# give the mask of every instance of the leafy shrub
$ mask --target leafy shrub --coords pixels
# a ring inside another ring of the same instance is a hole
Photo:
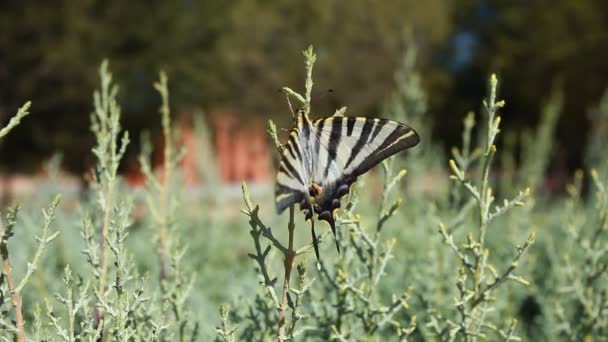
[[[322,261],[312,258],[308,227],[292,207],[287,217],[276,217],[270,192],[251,192],[243,183],[244,216],[237,216],[241,202],[224,195],[192,200],[186,193],[178,165],[182,155],[171,122],[167,78],[162,72],[155,86],[162,100],[160,115],[164,141],[162,168],[153,171],[150,161],[152,147],[145,139],[139,160],[147,181],[144,191],[127,189],[117,172],[130,139],[120,126],[121,114],[107,62],[100,67],[101,87],[95,94],[91,128],[97,143],[92,151],[97,164],[89,176],[90,187],[79,199],[65,195],[60,207],[51,184],[18,206],[2,210],[0,250],[3,266],[0,281],[0,338],[5,341],[48,340],[76,341],[119,340],[340,340],[579,340],[598,339],[608,334],[608,244],[608,162],[600,152],[606,144],[606,98],[592,111],[594,123],[586,159],[589,173],[576,172],[564,197],[549,198],[540,184],[549,161],[553,132],[564,94],[556,90],[547,102],[538,128],[524,135],[508,133],[499,141],[501,102],[496,92],[498,80],[492,75],[482,115],[468,114],[463,121],[463,141],[448,160],[430,139],[431,125],[425,118],[426,102],[415,68],[415,50],[408,50],[386,109],[397,119],[420,126],[424,142],[417,151],[385,161],[380,168],[357,181],[338,216],[338,236],[343,250],[337,255],[329,231],[321,234]],[[305,51],[306,79],[304,95],[284,87],[290,110],[294,104],[310,112],[315,56],[310,48]],[[204,179],[218,179],[213,170],[214,157],[208,153],[199,163]],[[0,133],[1,139],[29,113],[28,102]],[[269,133],[276,147],[281,149],[279,129],[269,121]],[[422,181],[440,186],[421,192],[415,186]],[[196,130],[199,135],[209,134],[199,117]],[[39,206],[47,207],[41,216],[34,213]],[[333,115],[345,115],[347,108],[340,108]],[[508,198],[497,204],[497,197]]]

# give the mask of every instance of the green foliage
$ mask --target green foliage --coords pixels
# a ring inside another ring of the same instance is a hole
[[[492,208],[495,199],[490,182],[491,165],[497,150],[495,141],[498,134],[501,117],[496,115],[498,110],[505,105],[505,101],[496,101],[497,78],[492,74],[489,87],[489,98],[483,103],[486,113],[487,127],[481,132],[485,133],[480,140],[481,144],[472,159],[470,151],[470,135],[474,125],[473,114],[469,114],[465,121],[462,154],[458,148],[453,150],[454,158],[448,162],[452,172],[451,178],[459,182],[470,198],[469,203],[475,203],[477,220],[473,225],[477,228],[466,233],[466,243],[462,244],[455,242],[454,234],[457,227],[446,227],[444,223],[439,222],[439,231],[445,243],[453,252],[455,257],[460,263],[456,285],[458,292],[454,305],[457,313],[436,311],[431,314],[431,326],[441,340],[452,340],[457,337],[468,342],[480,338],[490,338],[490,333],[496,334],[495,338],[501,338],[505,340],[520,340],[515,335],[516,320],[514,318],[507,327],[501,328],[499,324],[490,321],[490,312],[496,310],[494,293],[507,281],[513,281],[526,285],[530,284],[525,278],[513,274],[518,267],[521,257],[527,252],[535,239],[535,233],[531,233],[522,245],[517,245],[509,266],[500,272],[490,261],[490,255],[494,253],[493,248],[488,246],[486,237],[495,220],[504,215],[514,207],[524,205],[523,200],[529,196],[529,189],[522,191],[514,198],[509,200],[505,199],[502,205],[496,205]],[[473,162],[479,162],[478,181],[473,181],[467,173]],[[456,204],[456,209],[462,212],[470,210],[469,204]]]
[[[264,308],[266,321],[262,330],[268,338],[272,336],[269,329],[274,321],[268,319],[269,315],[267,309],[273,306],[278,308],[278,315],[276,319],[278,326],[277,340],[292,340],[304,331],[296,329],[297,322],[303,317],[299,312],[302,298],[310,285],[306,279],[306,265],[301,263],[297,265],[299,284],[299,289],[291,289],[291,275],[296,257],[301,256],[310,250],[311,246],[307,245],[297,249],[294,248],[295,228],[295,209],[293,205],[289,208],[288,242],[286,246],[273,236],[272,230],[263,223],[258,216],[259,206],[253,207],[246,183],[242,183],[243,197],[247,208],[243,212],[250,217],[251,235],[254,241],[256,254],[248,254],[258,265],[257,270],[263,279],[260,283],[266,291],[266,297],[259,300],[266,301]],[[287,96],[287,100],[293,115],[294,115],[290,100],[290,96],[294,97],[299,103],[298,108],[302,108],[305,114],[309,114],[311,108],[312,72],[316,57],[311,46],[303,52],[307,77],[305,84],[305,96],[301,95],[287,87],[283,88]],[[272,278],[269,274],[269,268],[266,264],[266,259],[270,250],[270,245],[262,249],[261,237],[268,239],[272,245],[283,254],[284,276],[281,301],[277,296],[274,286],[277,278]],[[283,147],[278,140],[275,126],[273,122],[269,121],[269,133],[280,153]],[[289,306],[292,310],[291,322],[287,325],[287,310]],[[291,297],[291,292],[296,296],[295,305]]]
[[[17,107],[15,100],[26,97],[40,105],[38,119],[28,121],[21,132],[41,132],[32,136],[21,133],[8,141],[0,153],[5,168],[18,169],[24,165],[34,170],[39,160],[46,158],[58,148],[65,154],[66,168],[81,173],[86,166],[81,157],[89,152],[90,136],[86,132],[87,118],[81,115],[89,109],[89,92],[96,84],[94,70],[101,59],[110,57],[117,79],[125,90],[121,96],[124,112],[124,125],[136,138],[143,127],[154,132],[161,128],[158,122],[149,119],[150,113],[156,109],[158,98],[150,85],[161,68],[180,81],[172,84],[172,100],[177,113],[203,106],[209,113],[230,111],[245,120],[254,115],[265,116],[269,113],[283,125],[289,122],[275,90],[282,84],[293,84],[302,80],[299,69],[292,61],[297,58],[301,47],[313,42],[323,50],[319,58],[329,67],[317,78],[336,91],[332,96],[316,97],[317,106],[333,107],[329,102],[347,103],[356,112],[369,112],[392,86],[390,77],[401,53],[400,38],[404,26],[414,26],[427,47],[436,46],[449,34],[449,6],[444,0],[429,0],[423,5],[417,1],[387,0],[370,10],[370,1],[352,2],[317,0],[303,2],[238,0],[234,1],[136,2],[89,0],[77,4],[4,2],[0,14],[0,30],[5,38],[0,41],[0,51],[11,51],[4,55],[0,83],[13,85],[3,88],[0,97],[0,121],[4,123],[3,108]],[[134,13],[147,13],[136,21],[131,18]],[[15,149],[28,147],[28,153],[18,154]],[[373,64],[375,68],[360,68],[364,64]],[[17,159],[19,164],[7,163]],[[129,153],[129,160],[137,155]],[[423,52],[428,57],[430,48]]]
[[[22,119],[29,114],[29,109],[31,106],[31,102],[26,102],[23,106],[19,108],[17,114],[13,117],[10,120],[8,124],[0,129],[0,139],[7,135],[10,131],[18,125],[19,125]]]
[[[42,232],[39,236],[35,236],[35,240],[39,243],[37,249],[31,261],[27,263],[27,269],[25,274],[19,282],[16,281],[13,275],[11,262],[9,258],[9,249],[8,244],[9,240],[14,234],[14,230],[17,220],[19,210],[18,206],[12,208],[6,215],[6,225],[0,220],[0,255],[2,259],[2,274],[0,277],[0,309],[2,309],[2,317],[0,317],[0,326],[4,330],[14,335],[17,341],[21,342],[25,342],[26,336],[23,309],[22,291],[25,287],[30,282],[32,274],[36,271],[39,266],[41,256],[48,244],[52,242],[59,235],[59,231],[51,232],[49,229],[51,224],[54,220],[54,214],[61,196],[56,196],[48,208],[42,210],[44,222],[42,226]],[[7,320],[14,314],[14,321]]]
[[[558,118],[563,108],[564,95],[562,89],[555,86],[542,111],[539,123],[535,133],[526,132],[522,137],[522,153],[522,165],[519,171],[520,184],[527,184],[532,187],[538,189],[542,186],[542,180],[553,152],[555,141],[553,137]]]
[[[382,238],[382,229],[389,219],[395,215],[401,204],[401,200],[390,202],[390,193],[406,174],[404,169],[393,176],[389,162],[383,162],[386,177],[380,208],[372,230],[362,223],[361,217],[356,211],[358,196],[354,190],[339,218],[341,241],[348,241],[343,253],[335,262],[319,263],[321,288],[305,281],[304,271],[301,275],[301,290],[297,292],[296,306],[290,305],[294,318],[291,323],[294,327],[302,318],[306,318],[307,325],[293,334],[285,336],[281,328],[284,323],[285,300],[281,305],[275,291],[276,278],[269,275],[271,268],[268,264],[268,257],[274,247],[284,255],[285,273],[284,289],[289,287],[291,266],[294,257],[300,254],[293,250],[293,207],[290,211],[289,247],[285,247],[259,218],[259,207],[253,207],[246,186],[243,187],[246,213],[249,217],[256,253],[250,255],[256,262],[264,294],[258,299],[265,302],[248,310],[253,317],[265,317],[264,325],[247,325],[246,334],[256,334],[250,330],[264,331],[264,336],[270,338],[272,323],[277,319],[279,326],[278,340],[293,339],[301,333],[323,339],[348,340],[358,337],[368,340],[387,335],[389,326],[400,339],[407,339],[416,329],[416,315],[405,321],[393,318],[408,306],[408,299],[415,290],[411,289],[387,302],[379,293],[389,260],[393,258],[393,249],[397,240]],[[486,233],[492,222],[515,206],[522,205],[529,189],[491,210],[494,199],[489,178],[492,162],[496,149],[494,142],[499,131],[500,117],[496,116],[496,111],[504,105],[504,101],[496,101],[497,80],[494,75],[491,80],[489,98],[485,105],[487,116],[486,136],[479,157],[479,184],[475,185],[466,177],[465,170],[476,160],[470,160],[470,135],[474,125],[472,115],[465,120],[464,147],[462,153],[456,149],[454,154],[458,161],[451,160],[452,178],[460,182],[469,194],[479,210],[476,238],[470,232],[467,237],[469,243],[459,247],[454,241],[453,232],[448,233],[443,223],[439,223],[441,236],[461,264],[457,283],[459,298],[455,304],[458,318],[450,318],[449,311],[442,315],[437,308],[432,308],[427,318],[435,333],[441,340],[451,340],[459,336],[465,341],[487,336],[487,329],[508,340],[514,339],[515,319],[505,330],[487,321],[488,312],[492,311],[492,295],[507,279],[528,285],[527,280],[513,274],[521,258],[536,239],[533,232],[522,246],[517,246],[511,264],[500,274],[489,261],[490,250],[486,245]],[[287,95],[296,99],[306,112],[310,111],[311,72],[315,57],[310,48],[304,52],[307,74],[306,95],[302,96],[285,87]],[[405,91],[404,101],[393,100],[393,106],[403,105],[416,109],[417,101],[409,101]],[[269,132],[276,145],[280,148],[274,124],[269,121]],[[260,237],[268,239],[270,243],[265,247],[261,245]],[[313,303],[301,303],[308,293]],[[470,204],[464,204],[460,210],[470,210]],[[273,306],[279,309],[278,317],[272,311]],[[308,314],[300,313],[308,307]]]
[[[430,114],[427,95],[422,86],[422,75],[419,70],[419,51],[411,30],[406,30],[403,39],[405,48],[401,62],[394,76],[395,82],[395,88],[388,98],[384,106],[383,114],[395,120],[405,123],[415,128],[418,133],[424,140],[422,144],[404,154],[400,154],[398,158],[403,159],[408,169],[414,174],[426,173],[432,177],[437,176],[444,178],[446,174],[442,163],[444,159],[444,151],[438,144],[424,143],[424,141],[433,141],[434,120]],[[439,191],[439,187],[431,188],[426,186],[425,182],[408,182],[407,187],[410,191],[424,194]],[[437,157],[428,159],[429,154]]]
[[[608,332],[608,317],[606,313],[608,306],[608,249],[607,245],[608,231],[608,191],[606,187],[608,175],[599,175],[596,169],[591,169],[591,175],[594,197],[591,201],[591,208],[586,210],[581,200],[582,186],[582,172],[577,172],[574,182],[568,189],[569,196],[564,213],[565,224],[564,231],[571,241],[561,252],[558,261],[563,271],[556,274],[558,290],[563,297],[560,301],[555,302],[555,311],[557,326],[557,331],[559,335],[571,341],[577,341],[589,339],[595,336],[605,336]],[[581,215],[586,212],[585,216]]]
[[[608,165],[605,161],[605,154],[602,147],[608,143],[608,88],[602,96],[597,106],[590,111],[590,115],[592,124],[592,129],[588,137],[585,158],[585,166],[588,168],[599,168],[598,171],[600,175],[608,172],[606,168]]]
[[[406,173],[403,169],[393,176],[391,162],[384,161],[383,165],[385,176],[382,204],[375,220],[368,222],[363,221],[357,211],[358,196],[363,185],[352,193],[344,210],[340,215],[339,223],[343,228],[339,237],[341,241],[347,241],[342,256],[334,262],[330,262],[328,267],[322,263],[320,280],[323,287],[320,291],[316,291],[313,297],[317,301],[328,301],[324,293],[336,293],[328,299],[335,309],[327,313],[327,308],[313,305],[318,327],[317,334],[325,338],[343,341],[350,340],[358,336],[365,340],[370,340],[391,332],[402,340],[406,340],[416,328],[416,315],[412,316],[405,320],[395,318],[403,315],[408,316],[405,312],[408,307],[408,301],[413,292],[413,288],[406,288],[404,283],[401,289],[392,289],[390,296],[380,291],[382,283],[387,276],[387,266],[394,255],[393,251],[396,245],[396,239],[383,237],[382,231],[389,219],[394,217],[402,202],[401,198],[390,202],[389,197]],[[327,322],[332,322],[328,327]]]
[[[118,87],[112,84],[112,76],[108,70],[108,61],[103,61],[99,71],[102,88],[94,93],[94,111],[91,115],[91,130],[95,135],[97,144],[92,151],[97,159],[97,164],[94,170],[94,180],[91,184],[96,198],[96,202],[99,208],[101,223],[99,256],[92,265],[96,270],[96,275],[98,279],[98,288],[102,299],[106,290],[109,258],[109,250],[106,246],[110,228],[115,214],[115,205],[119,200],[115,195],[118,180],[117,175],[119,164],[126,151],[127,146],[130,142],[128,132],[123,133],[119,143],[119,136],[122,130],[120,122],[121,112],[116,99]],[[92,256],[93,246],[88,246]]]
[[[527,1],[523,2],[466,0],[458,2],[453,12],[458,21],[455,31],[474,39],[474,55],[455,75],[458,79],[454,84],[466,84],[469,88],[472,78],[476,92],[457,91],[456,96],[445,102],[443,109],[448,110],[457,105],[456,110],[465,110],[477,102],[483,88],[480,80],[489,69],[500,75],[503,86],[501,91],[509,96],[509,106],[505,111],[512,119],[506,125],[513,134],[516,124],[520,130],[535,124],[541,116],[544,99],[551,98],[554,90],[551,85],[557,81],[565,94],[557,130],[557,139],[555,159],[562,163],[566,162],[570,169],[583,163],[583,138],[592,128],[582,114],[586,112],[590,103],[595,103],[606,87],[605,77],[593,70],[607,70],[608,52],[603,48],[608,42],[608,37],[597,32],[605,32],[608,28],[604,14],[608,8],[605,1],[585,0],[573,2],[568,0],[555,0],[548,6],[544,1]],[[449,134],[449,128],[442,131],[442,136]]]
[[[49,201],[52,186],[42,187],[36,197],[26,199],[19,208],[8,209],[0,227],[3,270],[0,280],[0,339],[4,341],[104,341],[311,340],[365,341],[404,340],[597,340],[608,334],[608,251],[606,244],[608,225],[608,164],[597,145],[604,141],[605,98],[594,110],[594,129],[588,150],[589,178],[577,171],[565,196],[546,201],[539,185],[547,166],[562,94],[551,97],[532,139],[521,141],[526,157],[516,164],[517,133],[505,139],[504,149],[496,149],[502,128],[499,113],[506,102],[497,100],[497,79],[492,76],[482,118],[470,112],[463,120],[462,147],[452,149],[452,161],[432,152],[437,146],[426,146],[418,153],[385,161],[380,169],[358,179],[337,218],[341,254],[336,253],[329,228],[320,235],[322,262],[313,257],[309,228],[293,207],[285,219],[274,214],[271,192],[261,192],[253,185],[242,184],[245,218],[235,215],[242,202],[214,194],[193,200],[185,189],[178,167],[182,154],[171,119],[168,79],[163,72],[155,86],[161,97],[160,118],[164,139],[163,162],[157,171],[151,166],[152,145],[144,142],[140,162],[147,181],[144,190],[127,189],[117,172],[129,145],[116,99],[118,93],[105,62],[100,69],[101,88],[95,93],[91,127],[96,141],[92,152],[96,160],[89,191],[77,200],[66,194],[59,209],[57,197],[40,216],[31,214],[40,202]],[[425,133],[422,144],[434,145],[424,137],[432,130],[426,120],[426,98],[416,72],[414,53],[409,49],[397,78],[398,88],[389,98],[387,111]],[[305,91],[283,88],[290,108],[315,109],[312,74],[315,55],[311,47],[304,52],[306,63]],[[450,188],[423,194],[410,189],[429,168]],[[218,179],[213,170],[214,157],[207,150],[198,167],[206,180]],[[268,128],[272,142],[281,150],[280,129],[270,120]],[[209,140],[204,122],[198,121],[196,134]],[[330,110],[335,115],[348,115],[346,107]],[[500,172],[507,163],[513,172]],[[497,196],[507,198],[497,205]],[[502,161],[498,169],[493,160]],[[528,146],[532,140],[540,146]]]
[[[88,341],[109,340],[196,340],[199,333],[199,324],[190,317],[187,301],[193,282],[193,275],[183,263],[184,251],[179,245],[179,233],[174,228],[175,208],[179,203],[178,190],[171,174],[166,172],[162,183],[151,172],[147,174],[150,187],[147,201],[151,206],[158,197],[160,204],[156,219],[148,224],[164,238],[165,254],[160,254],[157,268],[141,273],[129,250],[128,239],[133,227],[132,210],[134,203],[132,195],[124,195],[117,171],[128,144],[128,134],[123,132],[121,140],[120,109],[116,101],[117,87],[113,85],[107,62],[103,62],[100,69],[101,89],[94,94],[95,112],[91,115],[92,127],[97,143],[92,151],[98,161],[93,173],[90,196],[91,201],[85,203],[81,226],[82,244],[75,243],[73,247],[82,246],[88,271],[75,259],[63,265],[63,288],[53,296],[43,295],[22,301],[21,293],[41,261],[42,251],[59,235],[59,231],[50,233],[49,226],[53,220],[58,197],[44,214],[43,234],[37,238],[38,248],[20,283],[14,283],[9,261],[8,242],[16,222],[17,208],[9,212],[6,232],[2,229],[2,258],[5,265],[2,280],[2,298],[11,298],[12,310],[5,310],[1,319],[5,331],[15,335],[18,341],[26,341],[29,336],[34,336],[36,340]],[[167,138],[173,139],[169,116],[167,78],[161,73],[161,80],[156,86],[164,100],[161,112]],[[180,158],[167,142],[165,151],[167,158],[165,169],[173,170]],[[161,274],[157,281],[151,280],[150,274]],[[7,319],[14,310],[14,323]],[[33,315],[33,324],[25,324],[30,316]],[[43,286],[44,293],[54,286]],[[158,210],[153,205],[150,210]],[[71,264],[77,266],[75,272]],[[55,250],[56,257],[61,255]]]

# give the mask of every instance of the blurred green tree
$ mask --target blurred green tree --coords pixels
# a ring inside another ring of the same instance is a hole
[[[608,82],[608,3],[600,0],[514,1],[446,0],[413,1],[388,0],[380,3],[364,0],[354,2],[317,0],[304,2],[251,0],[166,2],[160,0],[131,2],[87,0],[78,2],[53,0],[45,2],[4,2],[0,15],[0,121],[5,121],[23,100],[32,99],[38,117],[27,122],[0,146],[0,158],[4,167],[36,169],[40,159],[57,150],[63,150],[68,167],[79,171],[88,163],[80,158],[92,145],[87,123],[96,66],[102,58],[109,57],[122,88],[121,102],[125,111],[125,126],[136,134],[143,127],[158,130],[148,118],[156,112],[158,101],[150,85],[159,69],[164,67],[174,80],[172,92],[177,111],[200,107],[212,111],[228,110],[250,120],[261,116],[278,118],[279,126],[289,126],[278,90],[284,84],[300,84],[304,76],[293,61],[298,60],[302,48],[314,43],[318,52],[317,93],[313,107],[318,115],[327,115],[343,104],[349,104],[349,114],[380,115],[379,109],[394,86],[393,75],[404,49],[403,31],[412,27],[415,44],[419,46],[418,68],[428,92],[430,109],[439,125],[435,132],[450,145],[458,140],[459,114],[475,108],[484,95],[486,74],[494,70],[504,79],[502,92],[511,100],[505,110],[508,128],[536,125],[542,104],[537,99],[547,97],[554,81],[559,80],[564,89],[564,112],[557,127],[557,164],[579,166],[584,133],[589,120],[582,120],[590,103],[596,103]]]
[[[6,2],[0,12],[0,29],[3,33],[0,42],[0,84],[4,85],[0,93],[1,116],[24,98],[32,99],[38,109],[36,118],[22,127],[19,133],[3,146],[0,155],[4,166],[35,168],[40,158],[57,150],[63,151],[70,169],[81,169],[88,163],[80,158],[92,147],[92,137],[88,128],[91,95],[95,82],[95,68],[104,57],[110,58],[120,84],[123,89],[121,101],[126,113],[125,125],[136,133],[143,127],[149,127],[149,115],[156,115],[157,100],[151,85],[159,69],[164,68],[180,81],[175,83],[178,103],[204,103],[208,100],[202,86],[213,76],[208,70],[212,70],[214,55],[206,53],[211,50],[222,25],[217,19],[223,11],[221,2],[184,2],[148,1],[131,2],[86,0],[88,1]]]
[[[475,107],[484,92],[485,85],[483,81],[489,72],[496,72],[503,79],[501,92],[510,100],[504,110],[506,127],[532,126],[539,120],[542,104],[539,99],[549,97],[553,85],[557,80],[564,88],[564,110],[557,127],[558,154],[553,163],[562,166],[580,166],[585,134],[589,121],[585,116],[590,105],[597,103],[608,82],[608,2],[601,0],[510,1],[500,0],[459,0],[453,5],[454,32],[447,65],[455,76],[452,89],[443,106],[444,110],[456,109],[461,113]],[[452,115],[439,134],[457,139],[457,130],[451,129],[451,124],[458,124],[459,115]],[[470,58],[458,59],[458,50],[464,47],[465,52],[470,50]]]
[[[205,1],[138,1],[132,2],[87,0],[78,2],[54,0],[43,2],[4,2],[0,14],[0,85],[0,120],[25,99],[31,99],[37,109],[37,118],[30,120],[7,140],[0,153],[1,164],[15,168],[36,168],[40,158],[58,150],[64,151],[69,168],[79,170],[88,163],[80,158],[92,145],[92,137],[87,126],[91,91],[94,87],[95,69],[102,58],[109,57],[121,88],[126,128],[134,133],[156,121],[147,119],[156,113],[158,101],[150,84],[161,66],[174,78],[172,93],[177,110],[198,107],[214,110],[228,109],[247,118],[258,115],[283,117],[283,96],[276,91],[284,84],[300,84],[303,77],[297,62],[301,49],[313,43],[319,52],[319,89],[334,89],[333,93],[321,97],[316,107],[325,115],[347,102],[353,114],[374,114],[393,85],[393,74],[403,50],[401,37],[406,26],[414,29],[422,54],[428,56],[449,34],[449,6],[446,0],[430,0],[425,2],[392,0],[379,3],[368,0],[354,2],[317,0],[309,2],[245,0],[227,2]]]

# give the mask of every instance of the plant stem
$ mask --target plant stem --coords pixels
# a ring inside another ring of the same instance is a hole
[[[29,109],[31,106],[31,101],[27,101],[23,106],[19,108],[17,114],[13,117],[10,120],[6,127],[0,129],[0,138],[2,138],[8,134],[11,130],[20,124],[21,120],[22,119],[29,114]]]
[[[106,208],[104,214],[104,216],[100,234],[100,250],[102,257],[100,265],[101,271],[100,270],[99,287],[99,293],[103,296],[105,289],[105,285],[107,274],[107,263],[109,255],[109,251],[106,247],[106,241],[108,229],[110,222],[110,209]],[[109,200],[110,203],[113,195],[112,187],[109,187],[106,192],[106,196]]]
[[[157,83],[157,89],[160,93],[162,98],[162,105],[160,110],[162,118],[162,122],[163,134],[165,142],[164,151],[164,180],[160,195],[161,217],[160,234],[159,238],[160,242],[160,261],[161,265],[160,275],[161,279],[166,279],[168,271],[167,269],[168,247],[169,211],[169,187],[171,187],[173,155],[173,142],[171,132],[171,127],[169,103],[167,83],[167,77],[165,73],[161,71],[160,78],[160,83]]]
[[[291,274],[296,254],[293,247],[294,243],[295,223],[294,219],[295,213],[295,207],[292,205],[289,212],[289,221],[288,225],[289,239],[288,249],[285,253],[284,265],[285,273],[282,296],[282,301],[280,309],[278,325],[278,341],[285,341],[286,316],[286,312],[288,305],[288,295],[290,287],[289,284]]]
[[[104,210],[104,216],[99,238],[99,245],[101,257],[100,263],[99,290],[100,299],[104,298],[108,265],[109,251],[106,245],[106,240],[110,222],[110,208],[106,207]],[[103,318],[103,309],[99,302],[95,306],[95,311],[94,318],[96,327]],[[113,203],[112,199],[113,195],[113,188],[112,184],[108,184],[105,195],[108,200],[108,203]]]
[[[167,242],[168,232],[167,225],[168,227],[167,212],[167,189],[170,175],[170,171],[166,161],[165,164],[165,175],[164,184],[161,189],[160,197],[161,205],[161,220],[159,236],[160,260],[160,279],[163,280],[167,278],[168,271],[167,270],[167,257],[168,253]]]
[[[6,232],[4,228],[0,222],[0,254],[2,258],[2,270],[3,278],[6,279],[8,288],[11,294],[12,303],[15,309],[17,334],[16,342],[25,342],[26,338],[22,308],[22,298],[19,292],[15,290],[15,284],[12,275],[12,268],[10,264],[7,244],[9,236],[5,236]]]

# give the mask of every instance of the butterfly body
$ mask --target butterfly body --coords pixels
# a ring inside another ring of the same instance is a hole
[[[300,110],[295,119],[295,126],[290,133],[289,138],[283,149],[278,171],[275,191],[276,207],[279,213],[291,205],[299,203],[306,219],[311,220],[314,246],[318,258],[317,236],[314,232],[314,213],[319,220],[327,222],[335,236],[335,212],[340,206],[340,198],[347,194],[351,186],[358,177],[388,157],[404,149],[415,146],[420,140],[416,132],[408,126],[398,122],[385,119],[341,116],[324,118],[313,121]]]

